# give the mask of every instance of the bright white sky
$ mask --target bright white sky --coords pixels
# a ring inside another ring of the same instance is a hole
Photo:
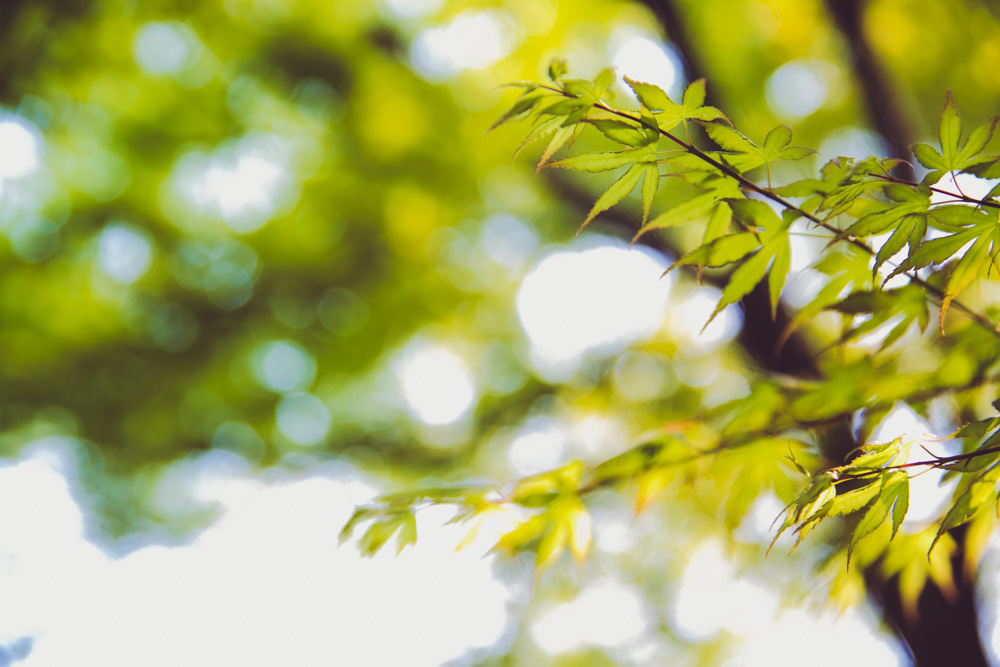
[[[285,474],[255,475],[241,469],[232,456],[206,460],[189,473],[188,484],[201,499],[218,502],[222,512],[218,520],[189,545],[177,547],[148,546],[115,560],[83,538],[83,518],[60,469],[73,470],[63,447],[44,445],[31,447],[19,462],[0,468],[0,598],[0,647],[33,636],[35,645],[23,664],[29,667],[100,665],[104,667],[331,665],[436,665],[458,657],[471,647],[495,644],[507,625],[509,592],[492,576],[492,556],[483,557],[498,535],[487,526],[478,540],[457,554],[454,549],[465,533],[460,526],[442,527],[451,512],[427,511],[419,516],[420,541],[397,557],[390,548],[372,559],[363,558],[352,544],[338,549],[337,533],[359,500],[365,500],[371,488],[321,469],[310,478]]]

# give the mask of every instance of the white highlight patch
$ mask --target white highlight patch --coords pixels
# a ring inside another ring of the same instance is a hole
[[[446,25],[425,29],[418,34],[411,44],[410,55],[414,68],[425,77],[432,79],[442,79],[452,77],[467,69],[481,69],[504,57],[513,50],[518,40],[510,15],[500,10],[467,10],[462,12]]]
[[[299,197],[299,186],[295,177],[291,147],[283,140],[273,135],[253,134],[238,141],[224,144],[211,154],[192,152],[183,156],[173,168],[166,193],[165,211],[177,225],[184,227],[202,226],[200,218],[219,219],[237,233],[249,233],[257,230],[274,217],[290,209]]]
[[[668,330],[683,341],[702,347],[713,347],[726,343],[736,336],[742,324],[742,314],[738,306],[734,304],[725,308],[706,326],[709,318],[715,309],[721,295],[720,291],[712,287],[703,286],[690,289],[678,302],[672,304],[668,316]]]
[[[673,605],[672,614],[673,626],[680,635],[692,641],[703,641],[711,639],[724,629],[741,636],[753,636],[769,625],[778,609],[778,598],[760,583],[737,578],[732,565],[717,541],[707,540],[692,551]]]
[[[308,389],[316,375],[316,363],[306,349],[294,341],[281,340],[264,343],[255,350],[252,359],[254,375],[262,385],[273,391],[282,392]]]
[[[877,133],[867,129],[849,126],[840,128],[829,133],[821,144],[818,150],[820,164],[824,164],[830,160],[842,156],[860,159],[872,155],[886,157],[888,149],[884,139]]]
[[[636,34],[634,30],[618,31],[611,39],[612,62],[619,80],[625,76],[638,81],[652,84],[661,88],[673,99],[677,102],[682,90],[683,79],[679,74],[682,70],[679,60],[670,47],[644,34]],[[634,93],[627,86],[622,89],[631,99],[635,99]]]
[[[380,4],[391,17],[403,20],[412,20],[422,18],[438,10],[440,7],[442,0],[383,0]]]
[[[290,393],[285,396],[279,404],[277,408],[276,420],[278,428],[283,435],[295,444],[306,446],[316,445],[323,441],[329,431],[331,424],[331,417],[328,410],[321,400],[312,394],[304,393]]]
[[[0,119],[0,188],[4,179],[23,177],[34,171],[39,166],[41,141],[37,129],[28,121],[17,117],[7,116]]]
[[[670,278],[659,278],[666,266],[661,257],[639,248],[631,250],[615,241],[604,239],[601,246],[583,251],[558,251],[546,257],[525,277],[517,297],[518,314],[532,346],[533,356],[542,365],[559,365],[574,368],[586,353],[612,354],[639,340],[652,337],[663,321],[672,282]]]
[[[250,477],[235,479],[224,470],[216,498],[222,502],[222,517],[187,547],[149,546],[114,561],[83,538],[83,520],[64,479],[47,459],[36,457],[0,469],[0,531],[5,536],[0,546],[0,644],[9,645],[24,637],[34,638],[26,666],[102,665],[106,667],[151,667],[240,665],[246,667],[282,665],[435,666],[456,659],[469,649],[498,642],[507,623],[507,591],[491,574],[493,555],[485,556],[498,532],[485,525],[480,538],[458,553],[454,550],[468,527],[443,525],[452,513],[446,508],[418,513],[419,542],[397,557],[391,547],[372,559],[361,556],[353,543],[338,547],[337,531],[352,511],[351,484],[322,477],[266,482]],[[212,497],[211,471],[202,471],[201,493]]]
[[[565,462],[568,452],[568,432],[558,421],[550,417],[539,417],[530,418],[511,444],[507,454],[515,473],[524,476],[531,475],[555,468]]]
[[[774,621],[763,626],[757,632],[746,636],[746,641],[739,649],[739,656],[724,663],[724,667],[773,667],[777,665],[807,665],[818,667],[833,667],[846,664],[887,666],[909,664],[902,652],[886,637],[875,633],[872,629],[873,624],[856,611],[847,611],[840,615],[828,614],[817,616],[800,609],[783,611]]]
[[[807,117],[822,107],[828,98],[830,86],[829,80],[834,75],[835,67],[826,62],[807,59],[789,61],[772,73],[767,82],[766,93],[768,106],[780,117],[790,120],[796,120]]]
[[[609,648],[635,641],[648,631],[650,624],[650,613],[643,598],[631,588],[614,581],[604,581],[588,586],[573,600],[557,607],[542,616],[531,628],[531,635],[536,644],[550,654],[561,653],[583,646],[591,646]]]
[[[506,215],[500,214],[492,217],[484,224],[480,234],[480,245],[492,261],[506,269],[519,270],[529,261],[538,244],[537,235],[529,226],[517,219]]]
[[[121,284],[132,284],[146,273],[152,261],[152,240],[149,234],[140,228],[124,223],[113,223],[106,226],[99,235],[97,252],[99,265],[104,273]]]
[[[443,425],[453,423],[464,417],[476,401],[476,390],[470,371],[463,360],[443,346],[425,343],[415,343],[404,350],[395,365],[402,392],[412,416],[427,425]]]
[[[192,66],[202,53],[203,45],[194,31],[187,25],[175,21],[159,22],[154,21],[145,24],[136,32],[132,44],[133,56],[140,67],[150,74],[159,75],[170,75],[177,74]]]

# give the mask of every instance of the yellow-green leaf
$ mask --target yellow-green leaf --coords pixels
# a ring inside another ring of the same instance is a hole
[[[672,101],[662,89],[652,84],[636,81],[626,76],[624,79],[634,92],[639,100],[641,105],[651,111],[662,111],[675,109],[679,106]]]
[[[611,185],[607,191],[599,197],[578,230],[578,234],[600,213],[610,208],[619,202],[630,193],[644,173],[644,164],[633,164],[627,172]]]
[[[412,514],[408,514],[402,519],[397,538],[397,554],[401,552],[407,545],[415,544],[417,539],[417,529],[415,516]]]
[[[644,179],[642,189],[642,206],[643,210],[642,217],[642,226],[646,224],[659,183],[659,171],[656,162],[649,162],[644,164],[643,168],[644,172]]]
[[[993,234],[987,234],[980,237],[957,263],[951,273],[945,291],[941,306],[939,324],[942,333],[944,333],[944,318],[951,303],[955,298],[977,275],[981,267],[987,262],[989,249],[992,243]]]
[[[790,267],[790,246],[787,235],[776,241],[777,246],[774,252],[774,261],[770,269],[768,280],[772,320],[776,318],[777,308],[780,301],[780,294]]]
[[[583,153],[569,156],[549,163],[547,167],[557,167],[570,169],[583,172],[597,173],[612,170],[627,165],[633,164],[648,157],[648,151],[640,151],[633,149],[622,151],[612,152]]]
[[[554,520],[549,522],[548,530],[541,537],[536,554],[536,572],[540,573],[553,564],[563,551],[569,539],[569,524],[564,520]]]
[[[761,245],[757,236],[749,232],[736,233],[718,238],[696,249],[674,263],[667,271],[668,272],[679,266],[692,264],[716,268],[741,259]]]
[[[705,233],[703,239],[703,244],[707,244],[713,240],[722,236],[727,232],[730,227],[732,220],[732,210],[726,202],[721,202],[716,205],[706,226]]]
[[[635,147],[649,143],[646,134],[636,126],[619,120],[611,119],[598,119],[594,120],[588,120],[593,126],[610,139],[619,143],[629,146]]]
[[[766,245],[739,266],[730,277],[729,281],[723,291],[720,299],[702,330],[710,324],[722,309],[740,300],[758,284],[766,272],[774,256],[776,245],[784,239],[778,239]]]
[[[543,167],[551,156],[570,140],[576,131],[576,126],[563,126],[556,130],[543,153],[535,170],[536,173]]]
[[[954,102],[950,89],[946,94],[946,102],[941,116],[939,134],[944,160],[949,169],[953,169],[959,150],[959,144],[962,126],[962,122],[957,107]]]
[[[670,228],[695,220],[700,219],[709,214],[709,213],[719,200],[718,193],[708,192],[700,194],[673,207],[655,217],[635,235],[635,240],[650,230]]]
[[[829,514],[831,516],[840,516],[849,514],[860,510],[867,506],[878,494],[881,488],[881,483],[877,479],[873,481],[855,489],[839,494],[833,499],[831,508]]]
[[[912,144],[911,148],[916,158],[922,166],[932,170],[938,170],[947,171],[947,165],[944,158],[938,151],[928,144],[920,143]]]

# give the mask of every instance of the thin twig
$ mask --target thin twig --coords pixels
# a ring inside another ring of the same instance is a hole
[[[593,107],[652,129],[680,146],[686,151],[734,179],[743,187],[769,199],[786,209],[812,222],[816,225],[840,235],[842,230],[807,212],[766,188],[758,185],[689,143],[660,128],[630,114],[610,107],[598,101]],[[1000,338],[1000,333],[990,320],[958,300],[953,298],[951,305],[968,315],[971,319],[995,336]],[[946,298],[943,291],[914,274],[903,273],[910,282],[918,285],[941,302]],[[871,256],[876,256],[877,252],[863,242],[853,237],[843,239]],[[542,85],[538,87],[553,91],[570,98],[578,97],[556,88]],[[890,177],[886,179],[912,186],[920,186],[914,182]]]

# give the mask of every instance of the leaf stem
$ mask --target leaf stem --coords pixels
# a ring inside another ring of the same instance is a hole
[[[967,196],[964,193],[958,194],[936,187],[930,186],[929,189],[934,192],[950,197],[956,200],[978,205],[976,206],[1000,209],[1000,203],[987,200],[982,200]],[[920,187],[920,183],[915,182],[889,175],[869,174],[872,176],[882,180],[912,187]]]
[[[713,158],[692,144],[679,138],[657,126],[651,126],[644,120],[597,102],[594,107],[650,128],[674,142],[688,152],[735,180],[744,188],[767,198],[788,210],[831,232],[841,234],[842,230],[803,210],[770,190],[751,181],[736,171]],[[972,320],[999,339],[1000,333],[990,320],[955,298],[950,304],[968,315]],[[946,298],[943,291],[914,274],[904,273],[909,281],[920,286],[940,302]],[[855,238],[846,237],[847,242],[874,257],[877,253],[865,243]],[[885,177],[873,174],[877,178],[917,187],[917,183],[893,177]],[[567,97],[577,97],[563,91],[557,91]],[[965,198],[967,202],[980,202],[971,198]],[[987,201],[980,204],[988,205]]]

